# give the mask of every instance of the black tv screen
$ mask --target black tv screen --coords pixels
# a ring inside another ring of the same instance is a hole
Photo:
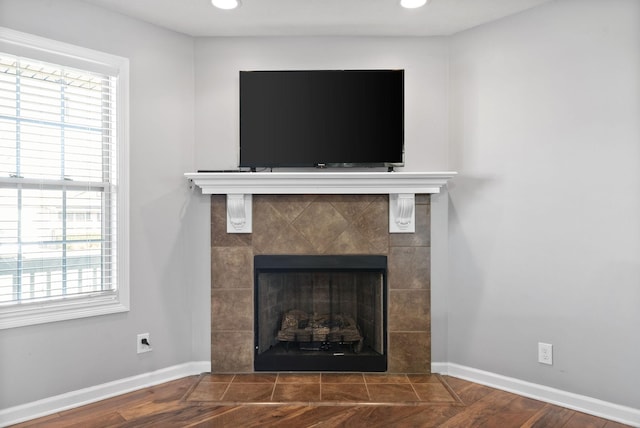
[[[402,166],[404,161],[404,70],[307,70],[303,71],[240,71],[240,167],[307,167],[330,166]]]

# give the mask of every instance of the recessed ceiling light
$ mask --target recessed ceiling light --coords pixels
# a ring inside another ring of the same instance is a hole
[[[212,5],[218,8],[227,10],[234,9],[240,6],[240,1],[238,0],[211,0]]]
[[[400,3],[402,7],[411,9],[416,8],[422,7],[426,4],[428,0],[400,0]]]

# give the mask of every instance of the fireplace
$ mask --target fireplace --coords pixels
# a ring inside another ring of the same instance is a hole
[[[227,232],[227,210],[225,194],[211,196],[211,347],[212,371],[216,373],[248,373],[256,371],[256,346],[269,347],[256,341],[255,296],[255,282],[254,265],[257,256],[386,256],[386,276],[386,349],[379,353],[386,355],[386,372],[391,373],[430,373],[430,204],[429,195],[423,194],[416,195],[415,216],[416,233],[394,234],[389,232],[389,197],[385,195],[315,195],[253,195],[253,233],[235,234]],[[271,321],[272,338],[277,332],[276,325]],[[310,344],[308,353],[327,351],[313,351],[314,344]],[[300,346],[295,343],[290,343],[290,350]],[[281,310],[297,309],[292,306]],[[373,337],[369,332],[364,337]]]
[[[386,301],[387,257],[383,255],[259,255],[254,257],[255,346],[254,371],[387,371]]]

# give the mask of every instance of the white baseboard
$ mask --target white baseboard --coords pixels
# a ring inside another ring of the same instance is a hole
[[[0,426],[6,426],[48,415],[126,393],[177,379],[210,371],[212,366],[208,360],[181,364],[134,376],[95,386],[82,389],[21,405],[0,410]]]
[[[582,412],[636,427],[640,427],[640,410],[569,392],[521,380],[452,363],[433,362],[431,366],[432,372],[448,375],[531,398]]]

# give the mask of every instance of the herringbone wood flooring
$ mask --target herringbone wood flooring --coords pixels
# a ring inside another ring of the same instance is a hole
[[[621,424],[484,386],[448,376],[439,377],[439,381],[452,391],[457,400],[440,401],[436,400],[404,405],[396,402],[383,405],[372,403],[318,403],[309,405],[278,403],[220,405],[202,396],[202,389],[196,397],[195,392],[203,376],[192,376],[116,397],[17,425],[19,427],[207,427],[450,427],[508,428],[512,427],[605,428],[617,428],[626,426]]]

